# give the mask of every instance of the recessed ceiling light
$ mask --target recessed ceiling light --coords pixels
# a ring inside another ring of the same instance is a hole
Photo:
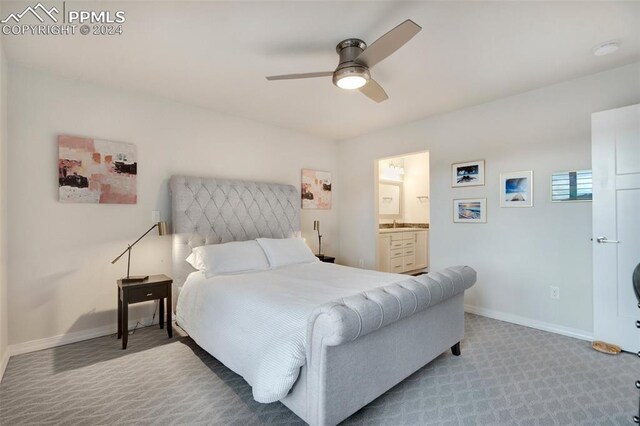
[[[620,42],[616,40],[612,41],[608,41],[600,44],[594,47],[592,51],[595,56],[604,56],[616,52],[620,47]]]

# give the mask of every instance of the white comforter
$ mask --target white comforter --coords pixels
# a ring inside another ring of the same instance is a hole
[[[329,301],[353,295],[361,291],[411,279],[406,276],[359,269],[319,262],[314,262],[262,272],[220,276],[207,279],[202,272],[194,272],[187,279],[179,295],[177,307],[177,322],[200,346],[232,370],[240,375],[252,386],[254,400],[266,403],[277,401],[285,397],[297,379],[300,369],[305,363],[305,346],[308,317],[317,306]]]

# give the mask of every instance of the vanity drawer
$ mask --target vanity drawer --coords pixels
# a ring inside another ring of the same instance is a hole
[[[404,259],[405,258],[401,257],[399,258],[391,259],[390,264],[390,272],[399,273],[403,272],[404,270]]]
[[[415,247],[415,243],[413,239],[411,240],[404,240],[403,243],[403,247],[406,249],[412,249]]]
[[[128,299],[130,303],[136,303],[146,301],[155,300],[161,298],[166,298],[168,295],[167,289],[167,285],[163,284],[161,285],[147,286],[140,288],[135,288],[130,290]]]
[[[392,259],[402,257],[405,255],[405,251],[401,248],[396,248],[395,250],[393,247],[390,253],[390,256]]]
[[[416,269],[415,262],[415,256],[416,255],[412,254],[411,255],[407,255],[403,257],[403,263],[404,269],[405,271],[409,271],[415,269]]]
[[[392,249],[401,248],[403,247],[404,243],[402,240],[398,240],[394,241],[392,238],[391,243],[391,247]]]

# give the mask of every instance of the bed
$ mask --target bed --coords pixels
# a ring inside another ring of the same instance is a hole
[[[451,347],[457,355],[464,332],[463,296],[465,290],[475,283],[475,270],[465,266],[452,267],[436,273],[415,277],[364,270],[314,261],[253,273],[208,277],[185,262],[194,247],[263,238],[289,239],[300,234],[300,202],[298,189],[289,185],[183,176],[173,176],[170,180],[172,203],[174,291],[177,296],[176,321],[200,346],[246,380],[252,387],[255,400],[266,403],[280,401],[310,425],[336,425]]]

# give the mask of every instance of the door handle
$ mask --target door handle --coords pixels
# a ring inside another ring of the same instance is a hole
[[[601,244],[606,243],[613,243],[618,244],[622,242],[620,241],[614,240],[610,240],[606,237],[602,236],[596,238],[596,242]]]

